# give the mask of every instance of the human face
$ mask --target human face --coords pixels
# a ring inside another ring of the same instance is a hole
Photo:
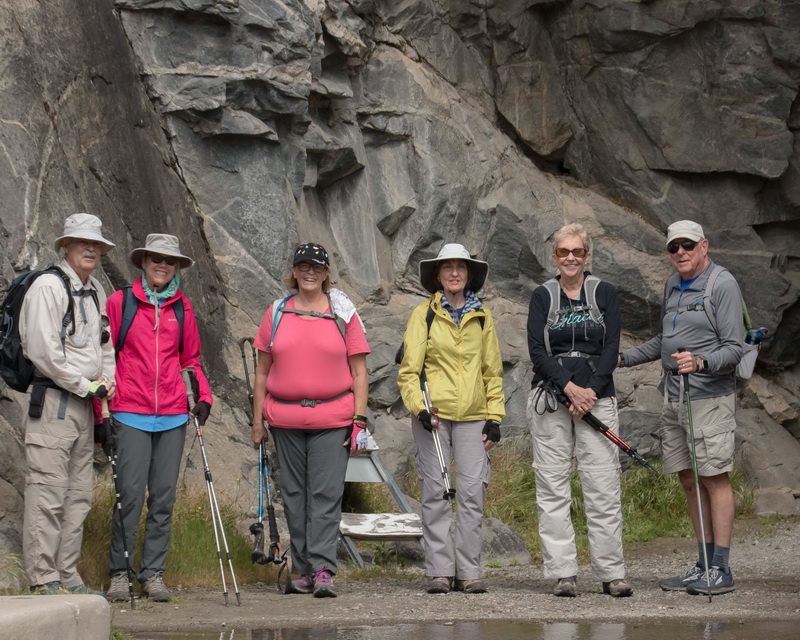
[[[570,235],[562,238],[558,241],[554,249],[553,261],[561,276],[567,280],[576,278],[583,274],[590,253],[586,252],[580,257],[576,256],[573,250],[585,250],[583,242],[579,236],[575,235]],[[570,251],[566,256],[560,257],[555,253],[562,249]]]
[[[148,253],[144,258],[142,262],[147,283],[151,290],[156,291],[161,291],[173,278],[179,267],[179,263],[176,257]],[[169,262],[173,262],[170,266]]]
[[[76,272],[83,282],[85,283],[89,276],[99,265],[103,244],[97,241],[82,239],[69,239],[63,246],[65,259],[68,265]]]
[[[321,290],[323,283],[328,275],[328,267],[309,261],[305,261],[292,266],[292,273],[298,284],[298,290],[312,293]]]
[[[462,259],[450,259],[440,263],[438,271],[438,278],[445,292],[454,295],[462,294],[468,284],[469,276],[469,269],[466,261]]]
[[[708,246],[708,239],[703,239],[698,242],[692,251],[687,251],[681,244],[684,238],[678,238],[673,240],[679,244],[678,249],[676,253],[669,253],[670,259],[673,267],[680,275],[683,280],[690,280],[694,278],[702,272],[708,264],[707,252]]]

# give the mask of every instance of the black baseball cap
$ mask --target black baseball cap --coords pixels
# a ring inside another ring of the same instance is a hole
[[[326,266],[330,266],[328,254],[322,245],[312,242],[299,245],[294,254],[293,265],[296,265],[302,262],[310,262]]]

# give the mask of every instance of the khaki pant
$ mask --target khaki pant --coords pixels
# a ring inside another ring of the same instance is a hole
[[[84,520],[91,506],[93,481],[92,461],[93,447],[93,411],[91,402],[65,393],[58,389],[47,389],[41,418],[25,417],[25,447],[27,466],[23,529],[23,563],[31,584],[38,585],[60,580],[67,587],[79,586],[83,582],[77,570],[82,538]],[[57,417],[63,400],[63,418]]]
[[[584,499],[593,578],[605,582],[626,577],[623,554],[619,450],[614,444],[583,421],[574,421],[567,409],[560,405],[554,413],[537,414],[534,410],[532,391],[528,404],[528,414],[531,424],[540,538],[545,577],[557,579],[577,575],[578,571],[574,531],[571,519],[571,489],[570,480],[573,451],[576,455]],[[616,398],[600,398],[596,403],[591,413],[614,431],[618,431]]]

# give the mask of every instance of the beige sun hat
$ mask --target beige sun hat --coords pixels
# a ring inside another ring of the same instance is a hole
[[[105,253],[113,249],[116,245],[102,236],[102,222],[97,216],[87,213],[77,213],[71,215],[65,220],[63,234],[54,241],[54,247],[56,251],[60,250],[66,240],[73,239],[80,239],[100,242],[103,246],[100,253]]]
[[[136,267],[141,269],[144,255],[148,253],[174,257],[178,259],[181,268],[185,269],[192,266],[193,261],[190,257],[183,255],[180,251],[177,236],[166,234],[155,233],[147,235],[145,247],[137,248],[131,251],[129,255],[131,263]]]
[[[666,243],[668,244],[676,239],[685,238],[697,242],[705,238],[703,229],[701,225],[690,220],[681,220],[670,225],[667,230],[667,238]]]
[[[488,263],[472,258],[467,250],[463,245],[455,243],[448,243],[441,248],[436,258],[420,261],[419,266],[420,281],[424,288],[431,293],[435,293],[442,288],[436,277],[436,271],[438,263],[446,260],[457,259],[465,260],[469,266],[471,278],[468,288],[475,294],[481,289],[485,282],[488,272]]]

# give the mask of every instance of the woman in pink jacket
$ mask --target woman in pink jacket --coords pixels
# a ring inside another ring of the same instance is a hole
[[[149,234],[145,246],[130,252],[131,263],[142,272],[132,285],[111,295],[107,303],[111,337],[117,351],[117,393],[110,405],[116,429],[118,481],[126,539],[124,547],[119,518],[113,518],[109,568],[111,579],[106,598],[113,601],[128,600],[128,585],[124,548],[133,556],[137,546],[138,525],[146,489],[148,493],[146,525],[138,575],[142,596],[161,602],[170,601],[170,594],[163,581],[178,476],[189,415],[186,390],[180,371],[193,366],[199,387],[198,402],[190,411],[202,426],[208,418],[212,401],[209,384],[200,366],[200,340],[193,306],[180,290],[181,270],[192,266],[193,260],[180,253],[177,237],[165,234]]]

